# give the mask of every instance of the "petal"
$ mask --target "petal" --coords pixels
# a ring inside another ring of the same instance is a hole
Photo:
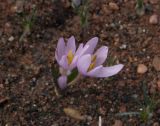
[[[100,72],[102,71],[100,71],[103,66],[101,65],[99,66],[98,66],[93,69],[86,74],[91,77],[96,77],[100,74],[102,74]]]
[[[79,58],[77,64],[78,70],[81,74],[86,75],[87,73],[87,71],[90,65],[91,61],[91,55],[89,54],[85,55],[84,55]]]
[[[76,55],[82,54],[81,53],[83,49],[83,43],[81,43],[78,48],[75,54]]]
[[[71,70],[75,68],[77,64],[78,58],[78,56],[74,56],[74,57],[71,64],[70,63],[69,69]]]
[[[68,63],[66,55],[65,55],[63,56],[62,57],[60,61],[59,60],[59,64],[63,69],[67,70],[69,66],[68,67]]]
[[[72,36],[68,39],[67,43],[67,47],[66,51],[68,51],[66,52],[67,54],[69,50],[70,51],[71,49],[73,54],[74,54],[76,50],[75,40],[74,36]]]
[[[60,38],[58,41],[56,52],[57,58],[59,61],[65,53],[65,43],[63,38]]]
[[[61,89],[62,89],[66,88],[67,84],[67,76],[63,76],[65,75],[61,76],[58,78],[58,84]]]
[[[85,54],[85,53],[89,47],[89,45],[85,45],[83,48],[83,44],[82,46],[81,44],[75,55],[77,55],[79,57]]]
[[[107,46],[103,46],[97,50],[95,54],[96,56],[96,66],[98,66],[104,63],[107,57],[108,51],[108,47]]]
[[[59,63],[59,59],[57,54],[57,50],[55,53],[55,58],[58,63]]]
[[[89,47],[85,52],[85,54],[92,54],[98,42],[98,37],[95,37],[91,39],[86,43],[87,44],[84,46],[89,45]]]
[[[90,71],[88,74],[89,75],[91,75],[97,77],[108,77],[112,76],[116,74],[122,69],[124,65],[120,64],[117,65],[116,65],[109,67],[102,67],[98,69]]]

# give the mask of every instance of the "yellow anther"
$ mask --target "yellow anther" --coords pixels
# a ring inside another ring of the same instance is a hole
[[[71,64],[74,57],[74,53],[73,55],[72,50],[69,50],[67,57],[68,62],[69,66]]]
[[[87,71],[89,72],[90,71],[95,67],[96,63],[96,55],[93,55],[91,58],[91,63]]]
[[[96,55],[92,55],[91,60],[91,62],[95,62],[96,60]]]
[[[87,71],[89,72],[90,71],[95,67],[95,63],[91,63]]]

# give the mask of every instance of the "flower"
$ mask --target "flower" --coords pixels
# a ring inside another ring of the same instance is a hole
[[[55,57],[59,65],[65,70],[69,72],[70,71],[76,67],[76,65],[78,58],[79,57],[87,50],[88,46],[83,47],[83,44],[80,44],[76,52],[75,38],[73,36],[69,38],[66,44],[65,43],[63,38],[61,38],[58,40],[57,49],[56,47]]]
[[[121,64],[116,65],[109,67],[103,67],[102,65],[105,61],[107,57],[108,52],[108,48],[107,46],[103,46],[97,50],[94,54],[86,54],[82,56],[79,58],[77,63],[78,71],[82,74],[86,76],[95,77],[107,77],[112,76],[118,73],[123,67],[123,65]]]
[[[56,47],[55,57],[57,61],[60,66],[60,71],[61,75],[58,79],[58,83],[60,87],[61,88],[65,88],[67,84],[67,77],[71,72],[77,65],[78,58],[84,54],[88,54],[87,53],[91,54],[94,50],[95,46],[96,47],[98,40],[98,39],[99,38],[95,37],[88,41],[86,45],[84,47],[83,43],[80,44],[77,50],[76,51],[75,38],[73,36],[69,38],[66,44],[65,43],[63,38],[61,38],[58,40],[57,49]]]

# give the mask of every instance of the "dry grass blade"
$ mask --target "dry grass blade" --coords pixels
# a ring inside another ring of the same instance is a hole
[[[64,110],[65,114],[71,117],[72,118],[79,120],[84,120],[85,118],[85,117],[81,115],[79,111],[72,108],[64,108]]]

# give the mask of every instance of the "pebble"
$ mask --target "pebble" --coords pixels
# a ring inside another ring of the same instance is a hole
[[[11,34],[13,31],[12,27],[10,22],[6,22],[4,25],[4,33]]]
[[[12,37],[11,35],[8,40],[8,41],[12,42],[14,39],[13,35]]]
[[[160,71],[160,57],[159,56],[155,56],[152,63],[154,68],[155,68],[156,71]]]
[[[160,80],[158,80],[157,85],[159,92],[160,90]]]
[[[125,44],[123,44],[118,48],[122,49],[126,49],[127,47],[127,45]]]
[[[148,69],[147,66],[143,64],[139,64],[137,68],[137,73],[142,74],[146,73]]]
[[[159,0],[149,0],[151,4],[157,4]]]
[[[149,22],[149,23],[154,25],[158,24],[158,15],[154,14],[151,16],[150,15]]]
[[[156,122],[152,125],[155,126],[160,126],[158,122]]]
[[[126,112],[126,106],[124,104],[120,106],[119,111],[120,112]]]
[[[20,0],[17,0],[15,5],[11,7],[11,12],[15,13],[14,12],[20,13],[23,12],[24,1]]]
[[[0,37],[1,37],[3,33],[2,29],[0,29]]]
[[[0,89],[3,89],[4,88],[3,84],[0,84]]]
[[[115,120],[115,122],[113,126],[123,126],[123,124],[121,120]]]
[[[110,9],[113,10],[119,10],[119,6],[115,3],[114,2],[110,2],[109,5]]]
[[[156,92],[156,85],[154,84],[152,84],[149,90],[150,93],[153,94]]]

